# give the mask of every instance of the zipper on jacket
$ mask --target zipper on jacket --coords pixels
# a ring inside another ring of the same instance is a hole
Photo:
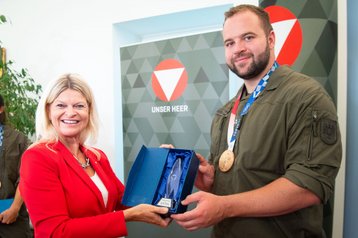
[[[219,126],[220,130],[222,130],[225,123],[224,122],[223,118],[227,118],[231,111],[221,110],[223,111],[217,111],[216,114],[221,117],[222,117],[220,127]]]
[[[310,160],[311,158],[313,147],[313,137],[317,137],[318,135],[318,118],[317,111],[312,111],[312,120],[311,131],[309,139],[309,143],[307,159]]]

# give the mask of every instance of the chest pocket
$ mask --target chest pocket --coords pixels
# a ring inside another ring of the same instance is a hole
[[[10,150],[5,148],[3,148],[3,155],[5,159],[5,165],[7,178],[14,184],[15,184],[19,176],[19,169],[21,154],[21,150],[19,145],[18,144],[14,144]]]
[[[214,164],[215,163],[217,163],[218,158],[221,151],[227,149],[227,130],[228,118],[230,115],[230,110],[224,109],[222,109],[217,111],[212,123],[211,130],[211,146],[210,151],[212,155]]]

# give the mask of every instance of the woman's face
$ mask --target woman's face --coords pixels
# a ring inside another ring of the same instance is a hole
[[[84,96],[80,92],[70,89],[65,89],[54,101],[54,102],[49,105],[48,116],[59,137],[66,140],[69,139],[75,139],[80,138],[81,132],[85,130],[88,124],[89,120],[89,107],[87,102]]]

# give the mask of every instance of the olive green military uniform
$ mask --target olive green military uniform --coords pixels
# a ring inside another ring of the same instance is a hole
[[[215,177],[213,189],[213,193],[220,195],[235,194],[259,188],[281,177],[286,178],[296,184],[313,192],[325,203],[332,196],[335,179],[340,165],[342,149],[335,106],[328,94],[318,82],[306,76],[293,71],[285,66],[280,66],[271,76],[265,89],[258,97],[243,120],[239,135],[234,147],[235,161],[233,167],[226,173],[219,171],[218,162],[221,154],[228,148],[227,141],[227,131],[229,118],[235,99],[232,100],[222,108],[218,110],[214,118],[211,131],[212,137],[211,152],[209,161],[215,166]],[[228,218],[216,225],[213,230],[213,237],[219,238],[244,237],[252,238],[311,237],[325,237],[322,227],[323,213],[323,205],[316,205],[286,215],[263,218]],[[239,114],[250,96],[244,96],[241,100],[238,110]]]
[[[0,148],[0,199],[14,198],[14,197],[19,180],[19,170],[21,157],[23,153],[26,149],[29,144],[27,137],[21,133],[13,129],[9,126],[4,126],[4,133],[3,144]],[[4,224],[0,222],[0,238],[25,238],[32,237],[32,231],[30,230],[29,219],[27,211],[25,205],[23,204],[19,212],[19,214],[15,222],[10,224]]]

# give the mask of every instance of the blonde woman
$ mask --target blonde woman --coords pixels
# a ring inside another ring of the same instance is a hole
[[[36,130],[38,141],[24,153],[20,172],[21,176],[20,185],[20,190],[30,215],[36,238],[47,237],[91,237],[96,238],[127,236],[126,222],[133,221],[139,221],[151,223],[164,227],[169,223],[169,219],[164,219],[159,215],[167,213],[167,208],[164,208],[143,204],[130,208],[123,207],[121,203],[124,187],[114,173],[104,152],[96,148],[87,146],[85,142],[96,139],[98,122],[94,99],[88,84],[77,74],[65,74],[55,81],[48,87],[39,103],[36,118]]]

